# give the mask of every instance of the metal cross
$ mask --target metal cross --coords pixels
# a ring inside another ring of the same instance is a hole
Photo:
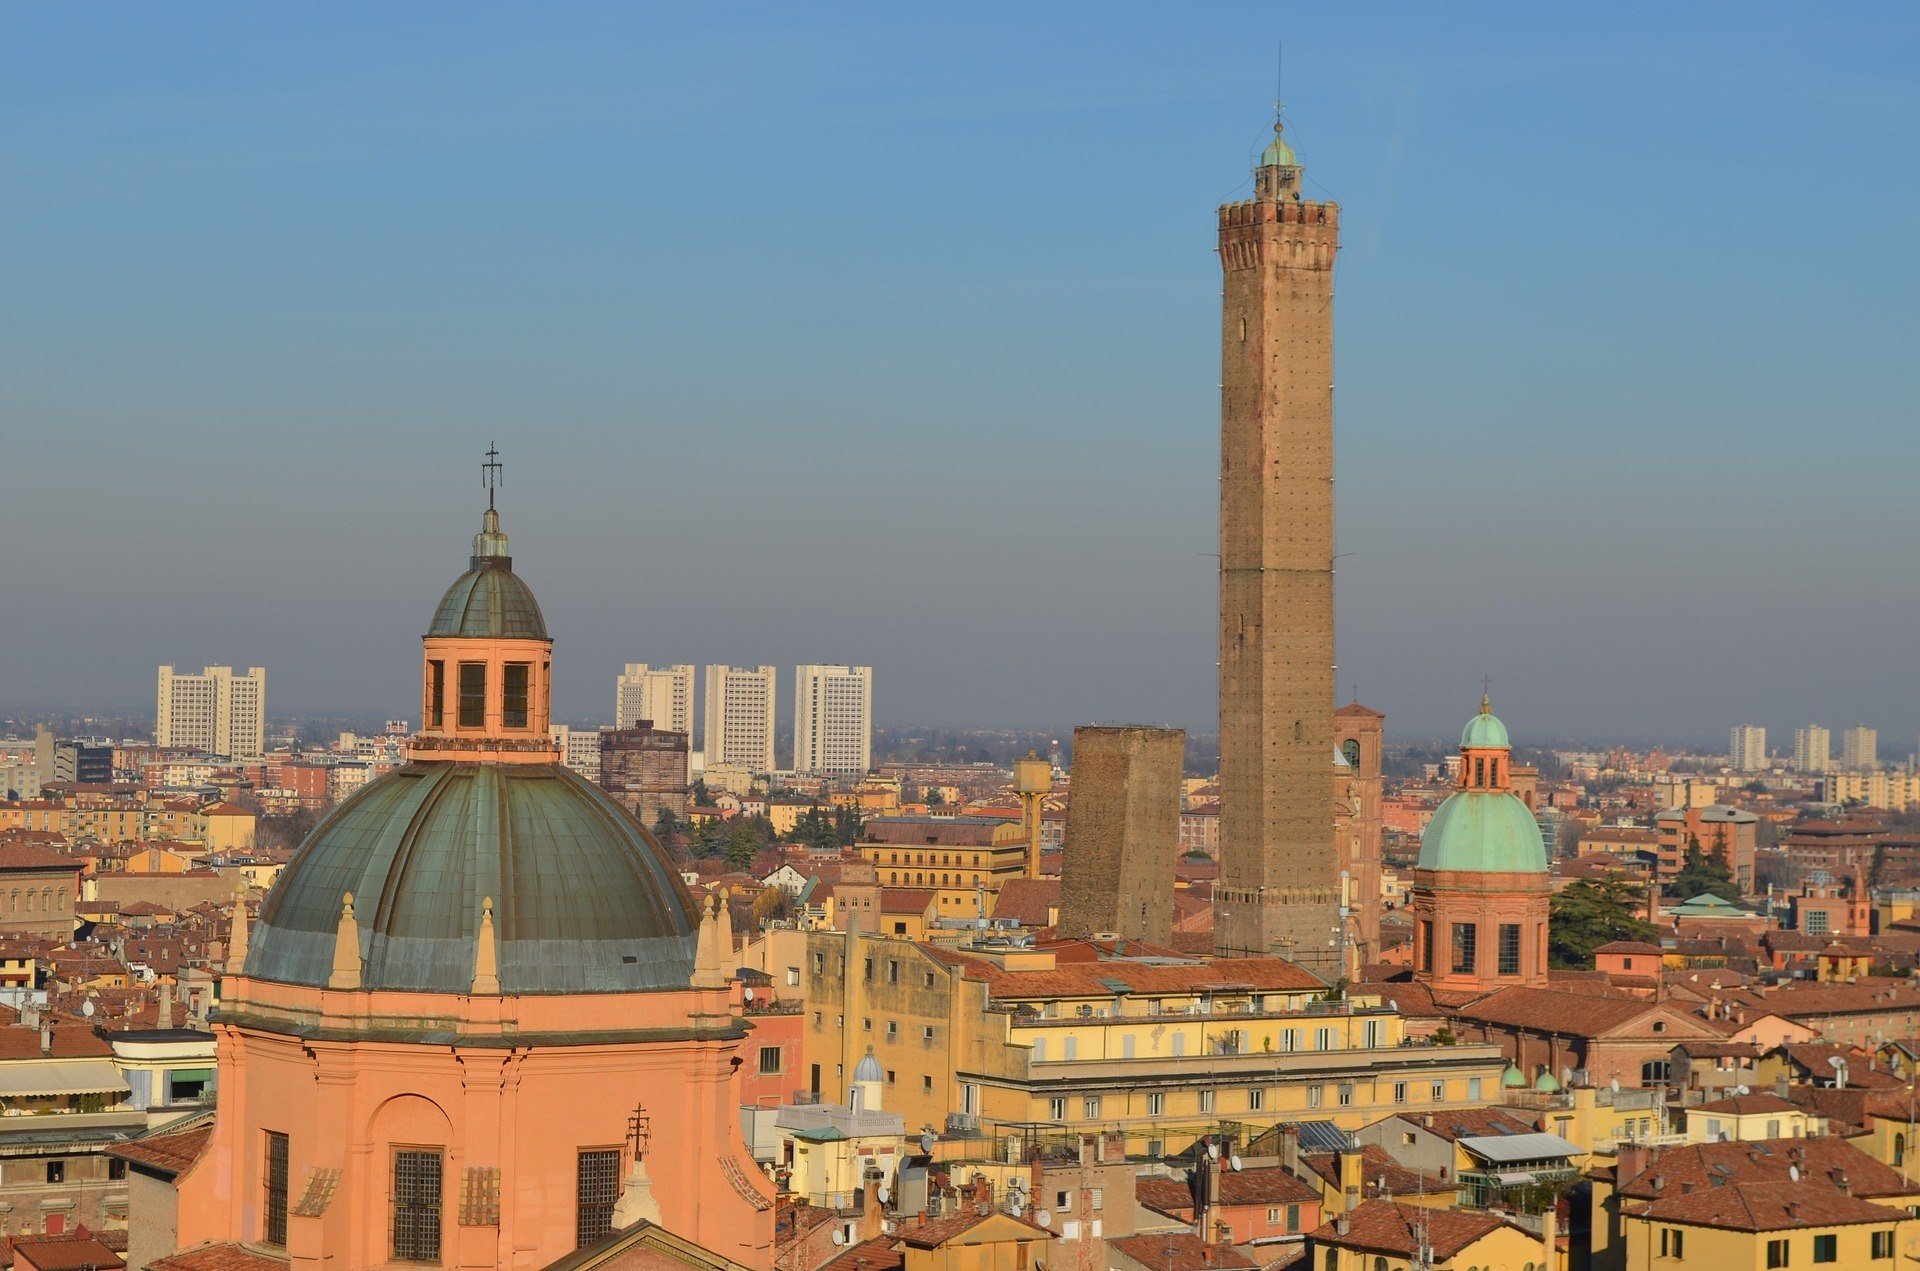
[[[502,480],[500,475],[503,466],[498,460],[498,452],[495,443],[491,443],[486,455],[486,462],[483,462],[483,484],[488,492],[490,510],[494,510],[494,490]]]

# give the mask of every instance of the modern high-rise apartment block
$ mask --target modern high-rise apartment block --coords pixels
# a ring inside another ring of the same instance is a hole
[[[710,664],[706,670],[703,751],[706,764],[739,764],[759,773],[775,769],[774,738],[777,675],[774,666],[744,667]]]
[[[1737,771],[1762,771],[1768,767],[1768,755],[1766,743],[1766,731],[1763,727],[1747,726],[1735,726],[1731,731],[1729,758],[1731,766]]]
[[[212,666],[197,675],[179,674],[170,664],[158,667],[156,745],[183,748],[234,758],[258,758],[264,751],[265,669],[251,666],[244,674],[236,674],[230,666]]]
[[[1215,948],[1220,955],[1286,956],[1331,981],[1340,973],[1340,852],[1330,807],[1334,748],[1333,505],[1333,272],[1338,243],[1339,207],[1303,198],[1301,164],[1277,129],[1254,174],[1254,198],[1218,209],[1218,257],[1223,271],[1220,528],[1220,689],[1221,876],[1215,890]]]
[[[1829,730],[1820,726],[1809,726],[1795,731],[1794,758],[1794,769],[1808,773],[1825,773],[1831,769],[1831,743]]]
[[[1877,742],[1877,730],[1863,725],[1857,725],[1844,731],[1842,746],[1842,768],[1847,771],[1869,771],[1878,767]]]
[[[872,668],[863,666],[805,664],[795,667],[795,696],[793,769],[799,773],[830,776],[864,774],[871,768],[872,700]]]
[[[607,730],[599,728],[577,728],[564,725],[550,725],[550,734],[560,754],[562,765],[591,781],[598,781],[600,773],[602,734]]]
[[[631,728],[640,720],[650,720],[657,728],[691,735],[694,721],[695,667],[691,663],[657,667],[645,664],[627,664],[617,681],[616,728]]]

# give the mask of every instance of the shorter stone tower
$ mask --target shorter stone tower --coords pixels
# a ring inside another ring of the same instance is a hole
[[[1126,726],[1076,728],[1062,874],[1060,933],[1068,937],[1111,933],[1164,945],[1171,939],[1184,738],[1183,730]]]
[[[1458,789],[1436,811],[1425,832],[1415,874],[1412,904],[1416,921],[1415,974],[1444,1002],[1457,1002],[1494,989],[1517,985],[1540,987],[1546,985],[1549,887],[1547,856],[1536,820],[1511,788],[1511,749],[1506,729],[1483,696],[1480,712],[1464,728],[1460,744],[1462,759]]]

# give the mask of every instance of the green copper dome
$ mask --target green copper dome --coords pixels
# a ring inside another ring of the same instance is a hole
[[[1283,166],[1292,167],[1299,165],[1293,148],[1281,137],[1277,135],[1266,148],[1263,154],[1260,166]]]
[[[1508,792],[1492,790],[1465,790],[1454,793],[1438,807],[1423,834],[1417,869],[1489,872],[1546,872],[1548,864],[1540,828],[1522,800]]]
[[[1501,1082],[1503,1088],[1517,1089],[1525,1087],[1527,1083],[1523,1073],[1517,1066],[1510,1064],[1503,1072]]]
[[[1561,1088],[1560,1082],[1550,1071],[1543,1069],[1533,1083],[1533,1088],[1536,1092],[1547,1093],[1557,1093]]]
[[[1502,721],[1491,713],[1490,700],[1484,695],[1480,712],[1471,718],[1461,734],[1460,744],[1461,748],[1492,749],[1511,749],[1507,731]]]
[[[443,594],[426,637],[548,639],[541,609],[525,582],[513,573],[507,535],[501,531],[498,514],[490,507],[485,514],[482,531],[476,535],[469,569]]]
[[[422,762],[407,765],[366,786],[322,821],[279,877],[266,900],[244,964],[248,977],[318,987],[329,981],[344,892],[353,894],[366,988],[463,993],[471,987],[483,903],[491,897],[502,993],[624,992],[685,987],[690,980],[697,927],[677,874],[639,822],[597,787],[558,765]]]

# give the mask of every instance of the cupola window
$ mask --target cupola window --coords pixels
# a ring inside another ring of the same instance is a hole
[[[476,729],[485,727],[485,712],[487,689],[487,666],[483,663],[463,662],[458,665],[459,681],[458,726],[464,729],[471,728]]]
[[[525,729],[528,725],[530,668],[529,663],[509,663],[504,666],[503,683],[503,726],[512,729]]]
[[[445,660],[434,659],[428,662],[428,697],[426,709],[426,727],[437,730],[443,724],[445,697]]]

